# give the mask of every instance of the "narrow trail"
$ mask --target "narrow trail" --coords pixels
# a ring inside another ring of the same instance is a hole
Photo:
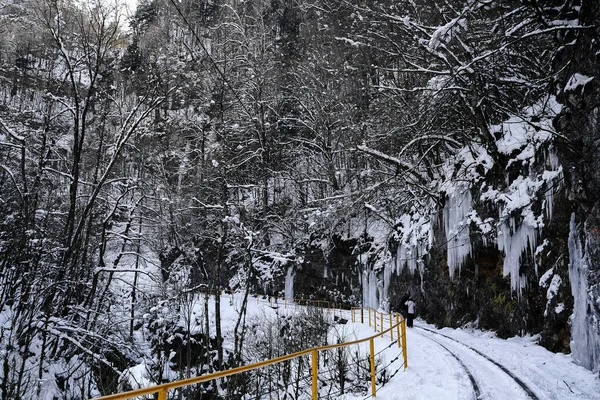
[[[418,329],[427,332],[427,334],[421,334],[421,336],[426,337],[443,347],[447,350],[452,353],[449,349],[442,345],[439,341],[432,338],[431,336],[441,337],[455,345],[457,344],[467,349],[471,352],[476,354],[480,359],[482,358],[503,372],[509,377],[511,381],[515,383],[530,400],[541,400],[530,387],[518,377],[504,366],[480,351],[458,340],[443,334],[427,328],[415,326]],[[461,365],[469,358],[464,351],[459,351],[460,356],[453,354],[456,357],[461,359]],[[471,362],[473,366],[479,368],[481,367],[481,363],[471,358]],[[491,399],[493,398],[494,392],[487,393]],[[523,397],[516,396],[515,399]]]
[[[483,399],[479,385],[477,381],[474,376],[469,369],[462,360],[462,359],[444,345],[439,342],[431,337],[423,335],[426,338],[434,342],[441,347],[453,357],[457,361],[460,366],[466,373],[472,386],[474,397],[477,400],[481,400]]]

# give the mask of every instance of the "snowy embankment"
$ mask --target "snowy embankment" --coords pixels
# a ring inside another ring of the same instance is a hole
[[[514,338],[506,340],[496,338],[493,333],[464,329],[439,329],[418,320],[413,329],[407,328],[408,369],[401,368],[402,357],[395,361],[399,353],[397,346],[391,344],[389,337],[376,337],[375,348],[382,365],[389,365],[389,374],[399,371],[383,387],[377,386],[377,399],[400,399],[491,399],[500,400],[537,399],[600,399],[600,379],[588,370],[573,363],[569,355],[551,353],[535,343],[535,337]],[[280,299],[276,307],[270,307],[266,299],[251,297],[248,304],[248,321],[266,321],[295,312],[295,307],[288,303],[286,308]],[[348,341],[373,335],[373,328],[366,324],[352,323],[349,311],[344,311],[343,317],[350,321],[346,325],[331,324],[329,339],[333,343],[339,338]],[[242,296],[222,297],[221,307],[226,347],[231,345],[231,333],[237,320]],[[144,368],[133,367],[129,379],[131,384],[136,387],[141,383],[148,384],[148,377],[142,375]],[[366,395],[338,395],[339,399],[363,399]],[[205,306],[199,302],[191,313],[200,315]],[[360,351],[368,355],[366,343]],[[214,310],[214,303],[210,300],[209,310]],[[529,395],[524,387],[531,391]]]

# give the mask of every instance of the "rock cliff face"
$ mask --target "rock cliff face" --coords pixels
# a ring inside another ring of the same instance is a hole
[[[578,363],[594,371],[600,371],[600,111],[600,44],[599,39],[600,3],[587,1],[580,9],[580,25],[594,28],[570,31],[571,39],[559,38],[570,43],[557,58],[555,68],[563,72],[554,84],[558,101],[563,108],[554,120],[555,136],[548,151],[554,151],[562,168],[562,180],[555,183],[559,189],[552,200],[554,205],[539,231],[539,247],[521,252],[516,259],[520,268],[510,271],[513,279],[517,277],[524,290],[516,290],[510,280],[505,262],[509,255],[505,248],[501,251],[479,239],[475,229],[470,229],[472,250],[453,279],[449,276],[446,249],[433,246],[420,276],[405,272],[395,277],[389,292],[391,307],[399,307],[398,301],[407,289],[416,295],[421,317],[439,325],[454,326],[472,323],[480,328],[493,330],[503,337],[526,333],[540,335],[540,344],[553,351],[571,352]],[[486,213],[486,205],[474,199],[473,210],[483,217]],[[445,238],[438,223],[435,243],[443,243]],[[498,165],[494,167],[509,173],[510,165]],[[500,240],[503,233],[498,219],[499,231],[495,239]]]
[[[571,347],[573,354],[580,364],[597,372],[600,370],[600,119],[600,29],[597,24],[600,19],[600,4],[596,2],[583,2],[580,12],[581,24],[595,27],[575,32],[573,46],[566,49],[558,59],[559,67],[564,67],[559,98],[564,107],[556,122],[557,129],[561,135],[556,140],[560,160],[564,166],[565,186],[570,213],[569,258],[569,279],[574,302],[571,329],[572,338]]]
[[[539,334],[540,344],[553,351],[571,352],[578,363],[594,371],[600,371],[600,27],[600,2],[586,2],[580,9],[581,25],[595,28],[568,31],[560,40],[569,43],[556,58],[555,70],[562,71],[552,86],[562,108],[553,121],[556,134],[529,166],[529,170],[542,167],[530,174],[544,175],[544,164],[560,164],[562,169],[553,183],[554,196],[548,197],[548,181],[542,183],[544,189],[535,197],[531,197],[531,212],[544,221],[536,229],[537,243],[528,243],[532,236],[526,235],[520,254],[511,254],[497,243],[506,232],[513,234],[525,220],[522,210],[508,214],[507,223],[498,218],[499,203],[484,202],[480,186],[473,185],[469,190],[473,196],[473,212],[483,220],[489,217],[494,220],[498,227],[495,237],[484,239],[482,232],[471,218],[470,237],[459,238],[473,249],[448,258],[446,246],[448,225],[441,211],[433,218],[433,243],[422,264],[386,273],[378,269],[377,293],[379,304],[397,310],[401,308],[400,300],[408,290],[416,298],[419,316],[440,326],[459,326],[471,324],[483,329],[494,330],[502,337],[524,334]],[[485,179],[488,186],[506,188],[524,169],[508,160],[512,156],[508,153],[506,163],[499,159]],[[337,252],[334,264],[341,267],[334,274],[344,274],[346,283],[358,280],[356,275],[369,266],[356,267],[358,250],[348,241],[344,252]],[[313,275],[324,276],[318,266],[326,263],[313,256],[310,271],[298,286],[298,290],[309,292],[323,282],[307,285]],[[507,273],[507,257],[513,257],[508,264],[518,266]],[[462,262],[460,269],[449,268],[448,263]],[[340,292],[351,293],[350,287],[344,287]],[[503,232],[503,223],[511,228]]]

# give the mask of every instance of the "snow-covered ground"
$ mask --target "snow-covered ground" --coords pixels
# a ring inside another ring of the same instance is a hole
[[[385,386],[377,388],[377,398],[389,400],[412,400],[421,399],[452,400],[475,399],[508,400],[535,399],[545,400],[590,399],[600,399],[600,379],[590,371],[575,364],[569,355],[555,354],[536,344],[533,337],[518,337],[505,340],[497,338],[493,333],[474,330],[444,328],[438,329],[417,319],[414,328],[407,328],[408,369],[399,371]],[[359,324],[348,324],[361,337],[372,335],[372,328]],[[384,353],[388,359],[393,359],[398,351],[394,345]],[[389,338],[376,338],[376,348],[382,348],[389,342]],[[365,398],[348,396],[344,399]]]
[[[496,338],[492,333],[473,330],[455,329],[446,328],[439,330],[421,321],[415,321],[415,327],[407,330],[408,366],[405,372],[399,374],[388,384],[378,391],[378,399],[491,399],[501,400],[540,399],[600,399],[600,379],[590,371],[574,364],[569,355],[555,354],[536,344],[533,337],[515,338],[505,340]],[[530,394],[518,384],[514,377],[531,390]]]
[[[555,354],[536,344],[533,337],[519,337],[506,340],[497,338],[493,333],[467,329],[438,329],[417,319],[414,328],[407,328],[408,368],[404,369],[397,345],[391,342],[389,336],[383,337],[378,336],[375,340],[375,351],[380,359],[380,365],[389,365],[388,373],[398,371],[383,387],[377,386],[377,399],[400,400],[425,399],[429,400],[466,399],[517,400],[523,399],[556,400],[583,399],[600,399],[600,379],[590,371],[575,364],[569,355]],[[294,311],[294,306],[288,303],[285,308],[281,299],[273,309],[265,298],[251,298],[248,304],[248,320],[259,319],[264,321]],[[331,342],[342,336],[347,341],[374,335],[373,327],[359,323],[351,323],[350,311],[343,311],[342,317],[348,320],[347,324],[332,324]],[[236,322],[241,298],[236,295],[233,300],[225,294],[221,304],[224,332],[230,331]],[[364,394],[360,396],[346,394],[336,398],[349,400],[369,398]],[[364,343],[361,351],[368,355],[368,344]],[[195,312],[201,313],[203,307],[199,304]],[[225,342],[229,341],[226,333]]]

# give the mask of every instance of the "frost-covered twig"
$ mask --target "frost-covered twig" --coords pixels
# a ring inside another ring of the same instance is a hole
[[[415,170],[415,166],[411,164],[407,163],[396,157],[391,156],[374,149],[370,148],[365,145],[358,145],[357,149],[376,158],[388,163],[396,166],[404,172],[409,173],[419,181],[423,183],[427,181],[419,174]]]
[[[17,134],[5,124],[1,117],[0,119],[0,126],[4,132],[5,132],[14,139],[21,143],[24,143],[25,139],[25,138]]]
[[[23,194],[20,188],[19,187],[15,177],[11,170],[7,167],[3,165],[0,165],[0,168],[4,169],[9,175],[14,184],[14,185],[18,192],[20,198],[22,202],[23,199]]]
[[[114,367],[113,364],[98,354],[92,351],[78,340],[57,329],[45,326],[45,324],[41,321],[37,323],[37,328],[45,331],[51,334],[72,344],[84,353],[99,362],[105,365],[118,375],[122,372]],[[105,339],[108,344],[111,340]]]

